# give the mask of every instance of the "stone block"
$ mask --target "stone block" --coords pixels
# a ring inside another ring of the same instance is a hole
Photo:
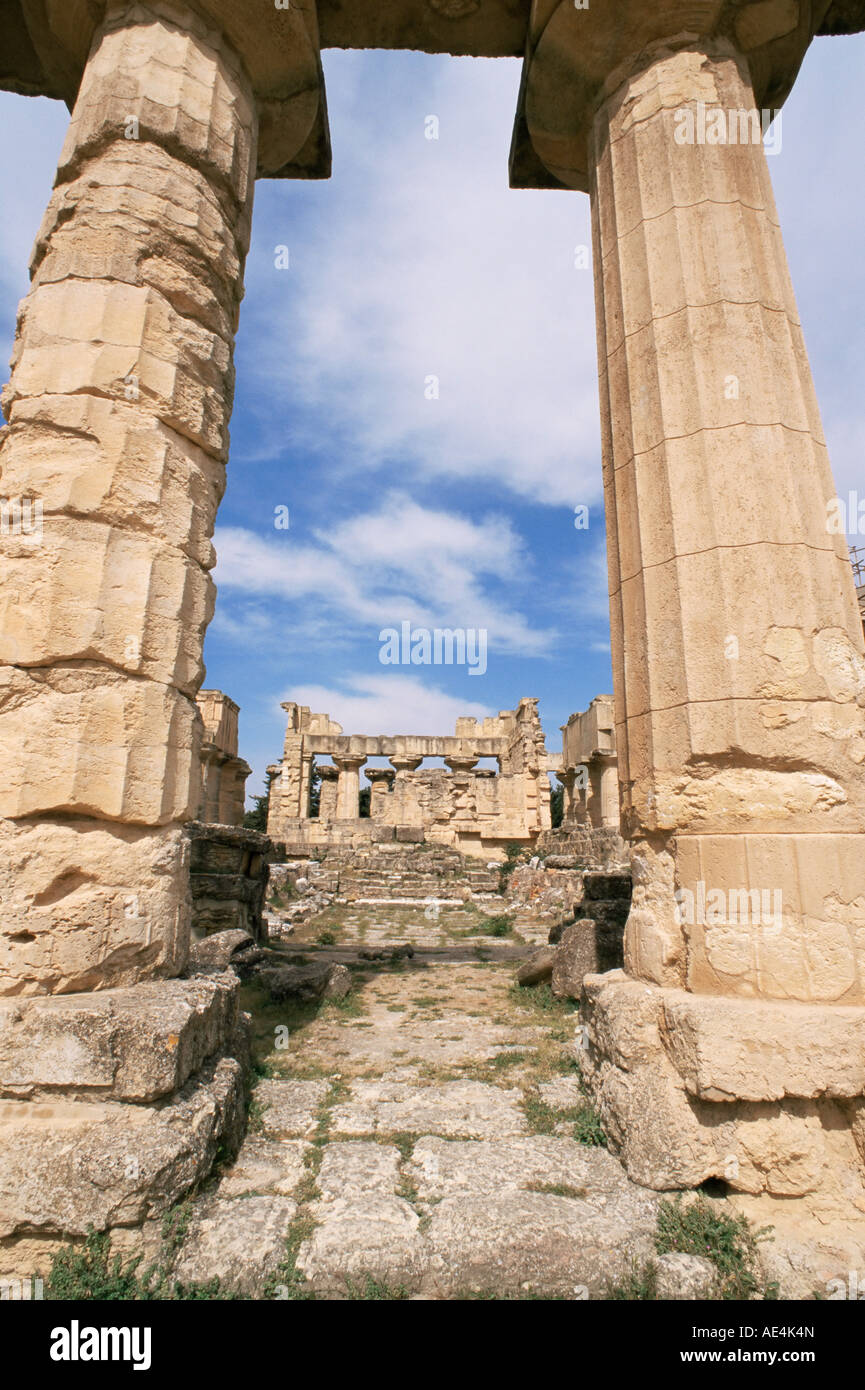
[[[527,987],[531,987],[551,979],[558,952],[551,947],[547,946],[534,951],[528,959],[519,967],[516,978],[519,985]]]
[[[176,1092],[209,1056],[222,1051],[237,1025],[239,980],[232,973],[181,980],[148,981],[127,989],[107,990],[91,994],[0,1000],[0,1096],[31,1100],[69,1098],[148,1102]]]
[[[664,990],[661,1035],[668,1054],[690,1094],[711,1101],[747,1100],[758,1101],[781,1100],[784,1096],[851,1098],[865,1094],[865,1009],[737,999]]]
[[[620,969],[623,963],[622,942],[624,924],[609,926],[590,918],[582,918],[564,928],[557,947],[552,972],[552,991],[555,997],[578,999],[582,997],[583,981],[586,975],[596,975],[607,971]]]
[[[180,830],[169,827],[155,830],[71,817],[62,821],[0,822],[0,903],[0,995],[68,994],[128,986],[152,976],[175,976],[185,967],[189,946],[188,848]]]
[[[27,1234],[84,1236],[91,1225],[99,1232],[115,1226],[137,1225],[168,1210],[210,1171],[220,1146],[230,1152],[238,1146],[244,1118],[241,1070],[236,1060],[224,1059],[202,1071],[175,1096],[158,1107],[107,1102],[45,1101],[0,1101],[0,1238]]]
[[[151,826],[188,819],[200,796],[199,728],[194,702],[173,687],[126,674],[94,662],[81,660],[54,667],[23,668],[15,666],[0,667],[0,742],[4,750],[4,776],[0,796],[0,818],[18,818],[59,813]]]
[[[220,1290],[250,1298],[261,1297],[269,1277],[275,1274],[286,1255],[286,1240],[297,1210],[296,1203],[286,1196],[253,1195],[233,1198],[205,1198],[194,1205],[184,1241],[173,1267],[173,1278],[184,1284],[206,1283],[218,1277]]]

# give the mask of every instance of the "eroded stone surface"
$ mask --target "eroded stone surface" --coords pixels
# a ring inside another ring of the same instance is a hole
[[[65,1101],[47,1102],[0,1101],[0,1235],[85,1235],[89,1225],[100,1231],[112,1226],[136,1225],[169,1209],[189,1188],[209,1174],[220,1144],[229,1150],[238,1143],[243,1120],[240,1066],[227,1058],[205,1071],[159,1108],[142,1105]]]
[[[285,1243],[297,1205],[285,1196],[244,1196],[227,1199],[204,1199],[193,1211],[182,1250],[173,1268],[173,1276],[183,1283],[206,1283],[216,1278],[220,1280],[220,1289],[246,1295],[259,1294],[270,1275],[275,1273],[285,1256]]]
[[[359,1081],[352,1085],[350,1099],[333,1110],[334,1131],[345,1134],[386,1134],[398,1132],[427,1133],[484,1138],[523,1133],[527,1128],[520,1106],[521,1096],[517,1090],[504,1090],[469,1081],[450,1081],[424,1087],[401,1082],[386,1081],[372,1082]]]
[[[211,1054],[222,1049],[236,1026],[238,1014],[238,981],[232,973],[144,983],[132,988],[87,994],[0,1001],[0,1095],[21,1098],[92,1097],[145,1103],[176,1092]]]
[[[254,1094],[260,1108],[263,1132],[267,1137],[274,1138],[309,1135],[314,1131],[318,1109],[328,1092],[330,1086],[324,1081],[280,1080],[267,1080],[259,1083]]]

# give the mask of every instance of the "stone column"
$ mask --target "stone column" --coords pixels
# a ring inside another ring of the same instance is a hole
[[[562,825],[572,824],[575,818],[574,795],[576,776],[575,769],[562,767],[555,769],[555,774],[563,790]]]
[[[338,771],[337,804],[336,815],[337,819],[359,819],[359,771],[366,761],[365,755],[333,755],[334,764]]]
[[[395,770],[396,774],[398,780],[407,773],[416,771],[424,761],[423,757],[404,755],[393,755],[388,759]]]
[[[475,756],[461,755],[445,756],[443,760],[445,764],[452,773],[469,773],[473,771],[479,759]]]
[[[382,768],[366,768],[366,775],[371,785],[370,810],[370,817],[374,820],[382,819],[387,815],[388,798],[392,790],[396,774],[393,770]]]
[[[324,764],[317,767],[317,771],[320,778],[319,807],[319,820],[323,822],[335,819],[337,811],[337,793],[339,773],[338,767]]]
[[[862,631],[844,538],[827,531],[827,504],[835,492],[775,206],[746,63],[721,41],[710,49],[659,47],[603,101],[595,117],[592,196],[618,753],[623,802],[623,833],[634,840],[635,894],[626,940],[627,970],[643,980],[714,994],[859,1004],[865,997],[865,776],[865,666]],[[675,893],[687,903],[702,885],[744,904],[767,895],[784,906],[767,926],[722,912],[716,922],[680,922]],[[706,137],[713,115],[754,118],[750,137]]]
[[[32,288],[20,310],[11,381],[4,391],[3,493],[38,500],[43,511],[42,537],[3,537],[0,564],[0,726],[4,770],[0,792],[0,993],[70,992],[128,983],[182,969],[188,948],[188,891],[180,824],[195,813],[200,793],[195,694],[202,680],[202,642],[213,604],[211,532],[223,486],[233,385],[232,348],[248,245],[258,126],[245,70],[222,40],[187,10],[115,6],[94,39],[31,264]]]
[[[597,762],[599,773],[599,782],[598,805],[600,826],[615,829],[618,833],[620,822],[619,789],[616,755],[597,754]]]
[[[625,971],[586,977],[582,1006],[588,1034],[582,1072],[611,1139],[634,1179],[657,1188],[694,1186],[712,1176],[740,1191],[789,1197],[827,1187],[865,1200],[860,1150],[865,969],[865,729],[865,659],[852,576],[843,539],[827,531],[827,504],[834,490],[745,63],[725,40],[691,46],[681,40],[646,51],[611,82],[594,118],[592,198],[617,741],[625,836],[631,839],[634,894],[625,937]],[[751,136],[705,140],[705,131],[745,117]]]

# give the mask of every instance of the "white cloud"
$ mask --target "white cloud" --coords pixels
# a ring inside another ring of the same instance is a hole
[[[256,347],[247,364],[260,375],[266,450],[291,440],[315,451],[329,438],[351,439],[352,457],[341,464],[346,471],[376,469],[406,458],[421,478],[493,480],[538,503],[567,504],[598,497],[601,489],[592,272],[574,269],[574,246],[589,243],[588,199],[576,194],[509,190],[506,158],[519,83],[519,63],[455,60],[430,66],[419,98],[399,100],[386,83],[377,102],[357,71],[382,72],[383,55],[327,54],[325,60],[331,104],[337,192],[349,163],[351,179],[364,184],[349,225],[332,213],[326,196],[311,235],[293,249],[290,294],[276,277],[270,245],[282,224],[278,190],[259,206],[245,330]],[[300,401],[319,418],[305,426],[294,415],[279,420],[279,400]],[[442,122],[439,141],[424,139],[428,99]],[[425,380],[439,378],[440,398],[425,399]],[[341,87],[349,74],[352,99],[348,104]]]
[[[341,688],[318,685],[293,686],[279,698],[308,706],[315,712],[327,713],[342,726],[346,734],[389,735],[416,734],[436,736],[453,735],[457,717],[484,718],[498,712],[492,708],[444,692],[426,684],[419,677],[392,673],[348,676]]]
[[[295,541],[290,530],[267,538],[241,527],[221,527],[215,537],[218,561],[215,577],[219,587],[274,599],[301,601],[329,614],[332,620],[368,625],[375,632],[407,621],[430,628],[440,626],[486,629],[490,650],[540,656],[551,649],[555,634],[528,620],[514,604],[521,594],[530,597],[532,566],[521,540],[508,519],[490,515],[476,522],[456,513],[424,508],[402,494],[394,493],[386,497],[378,509],[314,532],[315,542]],[[497,582],[508,589],[507,602],[489,591]]]

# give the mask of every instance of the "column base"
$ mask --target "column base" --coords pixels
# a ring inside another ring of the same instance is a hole
[[[0,821],[0,996],[70,993],[126,986],[148,978],[176,976],[184,967],[188,957],[190,930],[189,847],[180,827],[149,828],[83,817],[56,818],[48,821]]]
[[[676,989],[658,987],[616,971],[585,978],[582,1008],[586,1029],[580,1063],[586,1086],[613,1146],[634,1182],[659,1190],[694,1188],[711,1179],[721,1179],[733,1192],[788,1197],[830,1192],[865,1211],[865,1008],[698,996]]]
[[[25,1278],[34,1273],[46,1274],[52,1252],[71,1238],[83,1238],[91,1225],[97,1232],[136,1231],[157,1220],[209,1174],[218,1152],[235,1152],[245,1128],[245,1077],[248,1053],[248,1017],[238,1011],[239,981],[231,971],[61,998],[4,1001],[0,1006],[0,1277]]]

